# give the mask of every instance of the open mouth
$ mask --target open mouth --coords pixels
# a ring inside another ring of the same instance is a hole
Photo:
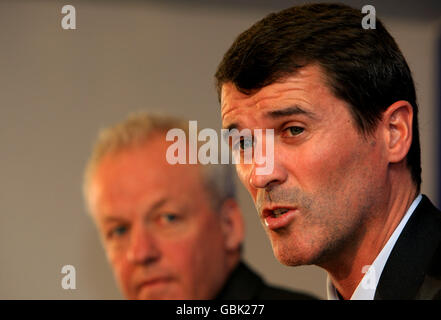
[[[295,214],[296,216],[297,209],[295,208],[280,207],[275,209],[270,209],[268,208],[263,210],[262,215],[265,224],[269,229],[274,230],[281,228],[286,227],[293,221]]]
[[[280,209],[276,209],[272,211],[272,216],[276,218],[284,214],[290,210],[286,208],[278,208]]]

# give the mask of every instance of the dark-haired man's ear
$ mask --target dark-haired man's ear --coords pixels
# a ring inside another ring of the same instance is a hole
[[[235,199],[227,199],[222,205],[220,212],[220,221],[222,230],[224,234],[225,242],[225,246],[228,251],[235,251],[239,249],[243,241],[244,235],[244,224],[242,214],[238,204]]]
[[[388,153],[388,159],[390,163],[396,163],[402,161],[406,156],[410,148],[412,141],[412,132],[413,110],[411,105],[406,101],[397,101],[388,107],[388,108],[383,114],[383,122],[386,132],[386,146]]]

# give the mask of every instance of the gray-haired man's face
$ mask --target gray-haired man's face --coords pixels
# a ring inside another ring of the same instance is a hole
[[[220,222],[220,216],[214,212],[201,180],[199,167],[192,165],[169,165],[164,157],[168,145],[163,136],[158,136],[142,146],[128,149],[104,158],[100,163],[94,175],[89,196],[90,203],[107,255],[119,284],[126,297],[131,299],[212,299],[224,283],[227,274],[226,261],[226,244],[227,238]]]

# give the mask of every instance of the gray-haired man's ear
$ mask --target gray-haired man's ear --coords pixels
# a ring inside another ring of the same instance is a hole
[[[244,237],[244,224],[242,214],[239,206],[235,199],[228,199],[224,201],[220,209],[220,221],[223,232],[224,233],[225,245],[227,251],[239,251]]]

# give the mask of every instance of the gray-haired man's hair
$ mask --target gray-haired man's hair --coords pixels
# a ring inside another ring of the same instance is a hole
[[[148,142],[151,137],[156,133],[161,133],[165,134],[170,130],[176,128],[183,130],[188,138],[188,121],[178,118],[165,115],[142,112],[138,112],[129,115],[125,120],[105,129],[101,130],[86,167],[83,188],[86,199],[93,174],[104,156],[135,146]],[[235,198],[235,189],[233,169],[231,165],[223,164],[210,164],[204,165],[200,164],[202,176],[214,209],[218,210],[224,201],[230,198]]]
[[[232,166],[228,164],[208,164],[206,165],[202,165],[202,175],[213,204],[215,210],[219,210],[221,207],[224,201],[230,198],[236,198],[236,190],[234,180],[234,176]]]

